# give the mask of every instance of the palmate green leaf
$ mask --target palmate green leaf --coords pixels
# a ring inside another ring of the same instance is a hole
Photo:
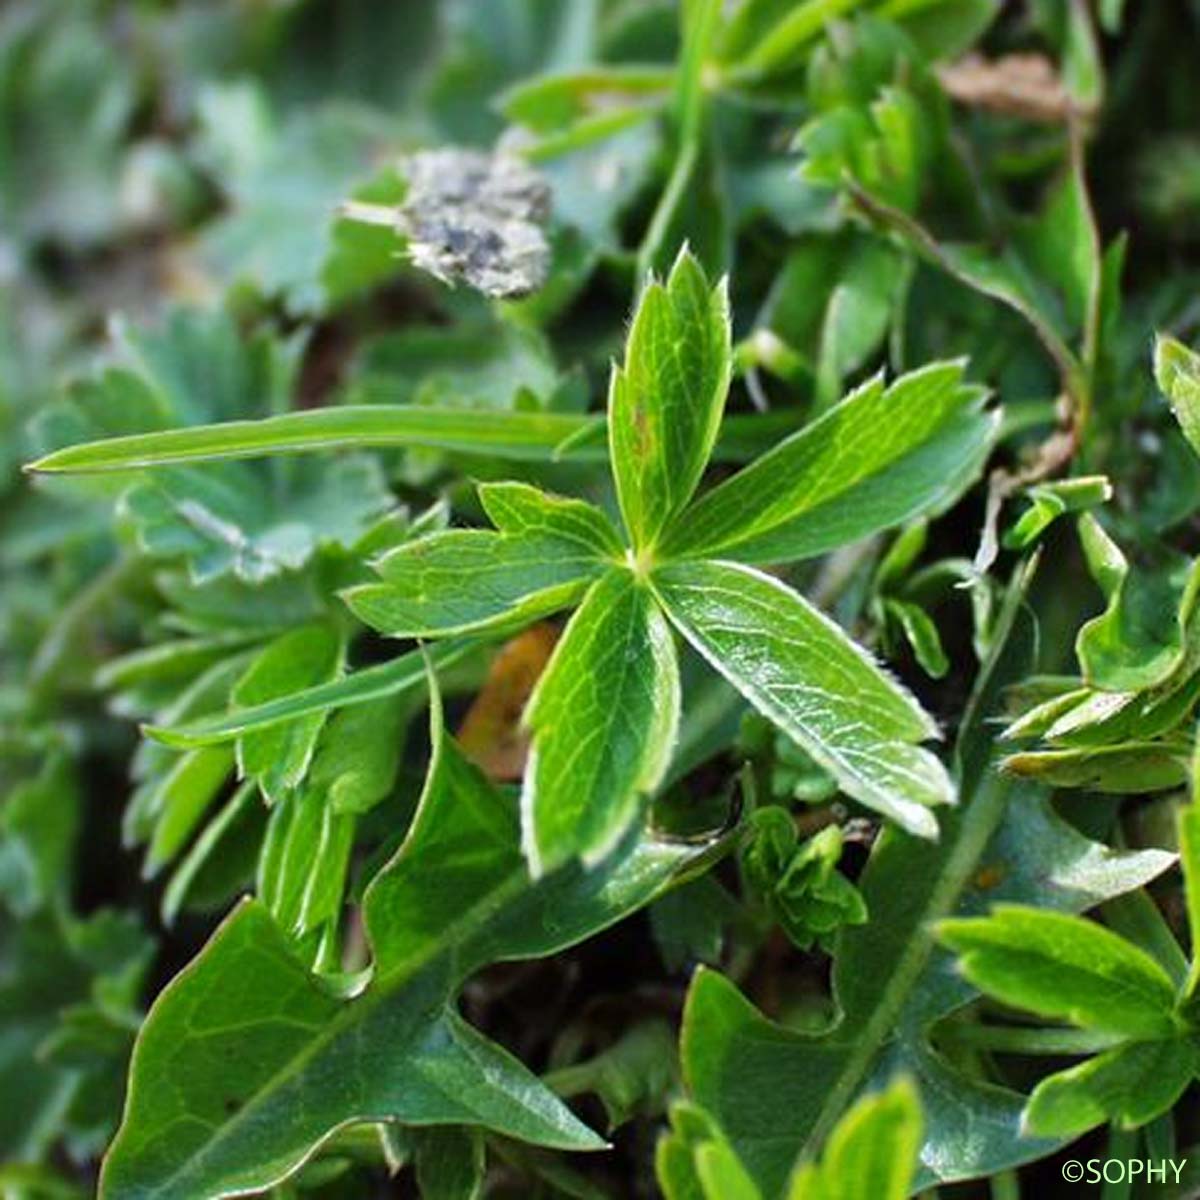
[[[524,722],[534,735],[521,799],[524,847],[535,876],[576,855],[593,865],[607,855],[637,816],[642,800],[658,785],[669,763],[677,733],[680,709],[680,682],[672,632],[644,582],[624,568],[614,568],[595,583],[571,619],[527,706]]]
[[[766,716],[811,754],[851,796],[923,837],[936,836],[937,823],[929,807],[953,801],[955,791],[939,759],[916,744],[938,735],[936,724],[904,690],[886,674],[830,620],[779,581],[749,568],[725,562],[672,563],[655,571],[652,583],[673,623],[706,660]]]
[[[1033,1091],[1022,1119],[1025,1126],[1034,1136],[1073,1137],[1107,1120],[1126,1130],[1139,1127],[1171,1108],[1200,1069],[1200,1057],[1192,1041],[1180,1037],[1155,1041],[1133,1041],[1100,1054],[1076,1066],[1043,1079]]]
[[[444,735],[436,701],[432,709],[433,758],[414,824],[397,855],[372,883],[365,900],[365,922],[375,962],[366,988],[347,1001],[320,986],[299,961],[263,905],[247,900],[228,918],[196,960],[159,996],[138,1038],[124,1122],[104,1164],[101,1193],[110,1200],[195,1200],[263,1189],[293,1172],[317,1146],[347,1124],[368,1121],[477,1126],[537,1144],[588,1150],[603,1145],[529,1071],[459,1018],[452,1000],[465,978],[488,962],[550,955],[603,929],[651,899],[699,850],[628,837],[599,869],[585,872],[577,863],[534,883],[521,856],[516,812]]]
[[[393,503],[379,463],[359,455],[330,463],[300,462],[259,465],[236,463],[203,470],[179,467],[134,481],[122,495],[118,512],[133,526],[140,547],[151,556],[185,556],[197,584],[230,572],[252,584],[304,566],[324,545],[351,546]],[[170,311],[158,328],[140,328],[118,322],[116,340],[118,364],[77,383],[69,400],[46,417],[46,435],[57,441],[103,434],[152,434],[179,425],[265,414],[288,407],[296,384],[303,338],[284,339],[263,328],[243,337],[229,311]]]
[[[493,318],[489,320],[464,320],[452,326],[409,325],[367,339],[357,354],[357,371],[348,383],[347,398],[353,404],[410,404],[435,408],[542,411],[555,409],[555,393],[563,384],[549,341],[535,328]]]
[[[506,483],[481,486],[480,499],[500,531],[460,530],[438,533],[400,545],[374,563],[382,582],[357,586],[341,593],[352,611],[368,624],[391,637],[437,636],[517,627],[577,602],[589,585],[624,548],[604,513],[585,502],[549,495],[527,485]]]
[[[685,1011],[682,1051],[684,1074],[690,1096],[707,1110],[769,1200],[783,1196],[797,1161],[815,1156],[849,1102],[864,1089],[885,1086],[899,1071],[911,1075],[921,1095],[925,1131],[917,1187],[994,1173],[1051,1152],[1059,1142],[1023,1136],[1020,1123],[1025,1097],[961,1074],[929,1044],[930,1025],[971,1001],[977,994],[933,940],[930,926],[945,915],[981,913],[998,899],[1076,913],[1136,887],[1165,870],[1174,859],[1167,853],[1119,853],[1091,842],[1051,813],[1044,792],[1006,780],[992,770],[991,727],[987,721],[1009,681],[1027,671],[1033,636],[1022,607],[1023,586],[1011,586],[959,740],[962,805],[942,812],[939,842],[911,838],[885,828],[858,883],[872,918],[866,925],[843,929],[835,946],[833,988],[839,1014],[822,1033],[805,1033],[771,1023],[717,973],[704,969],[695,977]]]
[[[284,123],[276,120],[262,91],[254,84],[241,83],[207,88],[200,98],[202,150],[219,169],[219,183],[228,195],[229,211],[203,229],[200,244],[201,259],[228,284],[250,284],[265,296],[278,297],[291,313],[320,313],[346,289],[344,243],[335,238],[337,205],[358,185],[371,180],[381,156],[397,146],[395,129],[379,113],[343,102],[305,108]]]
[[[1175,988],[1163,968],[1144,951],[1097,923],[1069,915],[1015,905],[998,905],[988,917],[944,920],[937,929],[940,939],[959,953],[959,969],[978,988],[1012,1006],[1093,1029],[1139,1038],[1169,1037],[1177,1028],[1173,1019]]]
[[[700,498],[664,540],[663,555],[693,558],[719,556],[759,564],[811,557],[880,530],[940,510],[979,474],[996,432],[998,416],[984,411],[985,390],[964,382],[962,363],[939,363],[910,372],[887,387],[878,377],[863,385],[825,415],[781,443],[757,461]]]
[[[624,364],[613,369],[609,395],[609,439],[613,471],[624,522],[636,549],[653,548],[663,530],[691,498],[711,454],[720,424],[731,372],[730,327],[726,284],[711,289],[698,262],[686,249],[681,252],[665,282],[650,281],[640,297],[629,334]]]
[[[121,202],[122,167],[129,149],[128,135],[138,107],[139,83],[114,37],[106,36],[102,16],[88,7],[60,10],[21,5],[5,23],[0,51],[5,78],[5,158],[8,165],[0,191],[13,244],[49,239],[77,250],[94,246],[122,231],[129,218]]]
[[[230,464],[214,469],[175,468],[160,474],[151,482],[135,484],[122,498],[120,513],[134,523],[141,548],[148,554],[163,557],[186,556],[194,581],[200,585],[229,571],[252,584],[303,567],[323,545],[352,546],[393,503],[380,467],[372,458],[356,457],[328,463],[294,462],[267,479],[247,464]]]

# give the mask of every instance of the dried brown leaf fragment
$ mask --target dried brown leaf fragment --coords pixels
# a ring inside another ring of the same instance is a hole
[[[1038,53],[1016,53],[989,59],[979,54],[971,54],[938,70],[939,78],[949,97],[966,106],[983,109],[994,113],[1047,123],[1063,123],[1079,109],[1050,59]]]

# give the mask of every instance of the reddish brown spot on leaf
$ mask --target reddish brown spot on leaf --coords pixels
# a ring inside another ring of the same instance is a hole
[[[533,626],[505,644],[491,665],[486,681],[465,716],[458,733],[458,739],[465,753],[493,780],[510,781],[522,777],[530,739],[520,726],[521,714],[552,652],[558,637],[558,629],[546,622]]]

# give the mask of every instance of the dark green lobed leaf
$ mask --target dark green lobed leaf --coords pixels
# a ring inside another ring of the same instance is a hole
[[[699,850],[626,838],[602,868],[587,872],[575,864],[532,883],[520,852],[516,812],[443,735],[436,706],[433,721],[434,755],[417,815],[404,845],[367,892],[364,914],[375,961],[370,983],[349,1001],[337,996],[309,974],[261,903],[247,900],[228,918],[198,958],[158,998],[137,1042],[125,1121],[105,1163],[101,1193],[116,1200],[195,1200],[266,1188],[294,1171],[316,1147],[347,1123],[371,1120],[482,1126],[524,1141],[579,1150],[603,1144],[515,1059],[471,1029],[455,1012],[451,1000],[465,977],[489,961],[549,955],[604,928],[650,900]]]

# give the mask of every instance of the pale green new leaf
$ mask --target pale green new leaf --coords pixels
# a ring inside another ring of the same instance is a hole
[[[1156,380],[1159,388],[1166,397],[1185,436],[1195,452],[1200,455],[1200,356],[1176,339],[1160,333],[1156,341],[1154,365]]]
[[[1023,1115],[1023,1124],[1034,1136],[1073,1137],[1107,1120],[1125,1129],[1138,1128],[1170,1108],[1193,1079],[1200,1063],[1191,1041],[1179,1038],[1150,1042],[1132,1041],[1042,1080],[1033,1091]]]
[[[354,586],[341,594],[353,613],[367,624],[391,637],[423,637],[517,627],[575,603],[605,567],[595,549],[550,533],[535,532],[511,534],[482,530],[451,530],[404,543],[374,563],[383,582]]]
[[[921,1141],[921,1116],[917,1092],[911,1081],[902,1077],[885,1092],[865,1097],[850,1108],[831,1133],[819,1163],[803,1164],[792,1178],[787,1200],[857,1200],[868,1197],[872,1200],[907,1200],[913,1180]]]
[[[209,818],[173,871],[164,888],[160,910],[164,924],[171,927],[183,909],[193,903],[198,884],[220,861],[223,866],[228,863],[227,854],[244,848],[244,842],[239,846],[239,836],[249,828],[254,829],[254,819],[262,809],[257,786],[253,781],[244,781],[216,814]],[[246,879],[252,873],[247,868]]]
[[[436,702],[433,711],[434,756],[414,823],[404,844],[366,893],[365,922],[375,961],[371,981],[350,1000],[341,998],[310,975],[260,901],[246,901],[228,918],[196,960],[160,994],[138,1037],[124,1122],[104,1166],[101,1194],[110,1200],[197,1200],[263,1190],[292,1173],[317,1147],[346,1124],[368,1121],[476,1126],[536,1144],[583,1151],[604,1145],[535,1076],[459,1017],[453,999],[465,978],[489,962],[551,955],[619,920],[649,900],[702,849],[627,838],[599,870],[586,871],[577,863],[534,883],[521,856],[515,807],[483,778],[442,732]]]
[[[322,789],[309,784],[285,796],[272,810],[260,854],[256,892],[260,900],[265,904],[282,930],[301,939],[336,918],[341,902],[355,829],[355,817],[337,813]]]
[[[898,623],[922,668],[933,678],[942,678],[949,669],[949,664],[936,623],[920,605],[911,602],[888,598],[883,601],[884,612]]]
[[[762,1193],[747,1172],[714,1120],[699,1106],[686,1102],[677,1102],[670,1109],[670,1131],[659,1139],[655,1160],[656,1177],[666,1200],[762,1200]]]
[[[624,364],[613,368],[608,404],[610,453],[622,514],[635,548],[653,547],[664,528],[691,498],[711,454],[721,421],[731,370],[730,321],[725,283],[711,289],[697,260],[684,249],[665,283],[653,279],[642,292],[628,337]]]
[[[937,726],[914,699],[883,671],[838,626],[779,581],[753,569],[725,562],[671,563],[655,572],[652,582],[673,622],[688,640],[751,703],[830,771],[849,795],[923,837],[935,837],[937,825],[929,806],[952,802],[955,792],[940,760],[916,743],[937,736]]]
[[[953,500],[981,469],[996,429],[996,416],[984,411],[985,390],[964,382],[962,363],[933,364],[900,377],[888,388],[879,376],[863,385],[817,421],[787,439],[732,478],[703,496],[664,541],[663,554],[693,558],[719,556],[754,563],[769,563],[815,556],[879,530],[937,511]]]
[[[858,7],[859,0],[809,0],[783,5],[754,0],[739,7],[723,36],[723,55],[733,60],[734,70],[755,76],[768,74],[781,66],[793,63],[800,52],[819,36],[827,23]]]
[[[1035,485],[1026,492],[1030,505],[1003,538],[1005,548],[1023,549],[1033,544],[1058,517],[1067,513],[1081,511],[1105,503],[1112,498],[1112,485],[1106,476],[1082,476]]]
[[[1172,1016],[1176,990],[1163,968],[1145,952],[1097,923],[1073,916],[1017,905],[998,905],[988,917],[946,920],[939,927],[939,937],[960,955],[959,967],[965,976],[982,990],[1012,1006],[1093,1029],[1140,1038],[1170,1037],[1177,1029]]]
[[[679,721],[680,685],[672,632],[645,584],[628,571],[615,567],[592,587],[569,623],[529,703],[523,720],[534,736],[522,796],[524,846],[532,869],[537,875],[576,855],[593,864],[605,855],[635,819],[644,798],[658,785],[670,760]]]

